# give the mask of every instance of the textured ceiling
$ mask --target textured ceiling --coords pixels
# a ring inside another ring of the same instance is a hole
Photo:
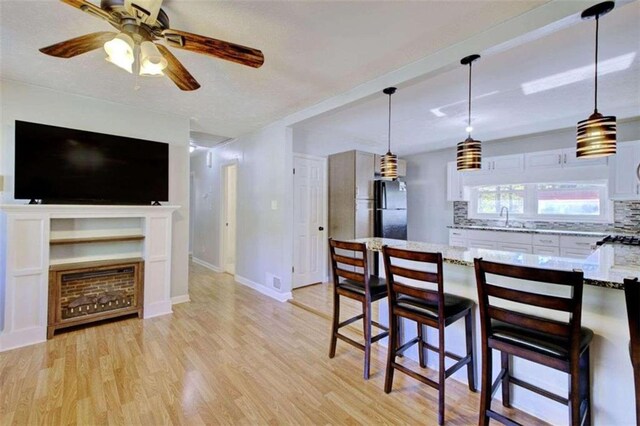
[[[545,1],[430,1],[425,2],[241,1],[227,2],[166,0],[163,7],[171,19],[171,27],[238,43],[261,49],[266,59],[263,68],[254,69],[176,49],[171,50],[201,84],[202,88],[194,92],[181,92],[166,78],[137,78],[103,61],[105,52],[95,51],[70,59],[53,58],[39,53],[38,48],[91,32],[112,29],[107,23],[57,1],[1,0],[0,5],[0,74],[3,78],[154,110],[171,112],[192,118],[192,130],[223,136],[234,137],[265,125],[277,119],[314,104],[462,40],[547,2]]]
[[[593,62],[595,25],[593,21],[579,21],[573,25],[509,50],[485,56],[473,65],[473,137],[480,140],[497,139],[575,126],[576,122],[587,118],[593,112]],[[399,155],[450,147],[466,137],[468,67],[457,66],[452,70],[412,85],[401,86],[393,98],[392,148]],[[640,1],[618,7],[600,21],[600,52],[599,109],[606,115],[617,115],[619,119],[640,116]],[[354,149],[384,153],[387,145],[387,96],[381,93],[378,97],[310,119],[294,127],[294,151],[320,155]],[[548,89],[530,93],[530,86]]]

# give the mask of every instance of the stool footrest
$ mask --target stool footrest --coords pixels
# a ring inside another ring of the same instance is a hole
[[[455,360],[459,361],[464,358],[456,354],[446,351],[444,352],[445,356]],[[439,353],[439,347],[430,344],[426,342],[423,342],[424,346],[428,349],[434,352]]]
[[[471,361],[471,356],[470,354],[462,358],[461,358],[454,364],[445,371],[445,378],[447,378],[453,374],[455,372],[466,365]]]
[[[396,355],[400,355],[404,353],[404,351],[405,351],[415,344],[418,343],[419,339],[420,338],[416,337],[411,340],[407,342],[398,348],[396,350]]]
[[[383,331],[383,332],[371,338],[371,343],[374,343],[383,338],[387,337],[389,334],[389,332],[387,331]]]
[[[365,350],[365,346],[354,340],[341,334],[337,333],[336,332],[336,337],[341,340],[354,346],[364,351]]]
[[[500,385],[502,380],[507,373],[506,369],[501,369],[500,373],[499,373],[494,382],[491,388],[491,397],[492,399],[495,394],[495,393]]]
[[[496,412],[491,410],[487,410],[486,413],[487,416],[497,421],[498,421],[507,426],[522,426],[521,424],[514,421]]]
[[[421,382],[436,389],[439,389],[439,383],[420,374],[413,371],[402,365],[392,361],[392,367],[400,371]]]
[[[352,323],[362,319],[364,318],[364,314],[360,314],[360,315],[355,316],[344,321],[338,324],[338,328],[341,328]]]
[[[372,320],[371,323],[378,328],[383,330],[388,331],[389,329],[388,327],[377,322]]]
[[[512,384],[520,386],[533,392],[537,393],[562,404],[567,405],[569,404],[569,400],[566,398],[553,393],[517,378],[510,376],[509,380]]]

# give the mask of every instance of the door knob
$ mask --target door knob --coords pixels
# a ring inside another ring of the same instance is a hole
[[[317,229],[320,231],[323,231],[324,229],[325,228],[321,226]]]

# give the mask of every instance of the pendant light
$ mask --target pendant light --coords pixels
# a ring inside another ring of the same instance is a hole
[[[614,8],[614,1],[607,1],[595,5],[583,11],[581,15],[582,19],[595,19],[596,23],[595,42],[595,83],[594,112],[588,119],[578,122],[577,127],[577,149],[576,156],[579,158],[592,158],[612,155],[616,153],[616,116],[604,116],[598,112],[597,106],[598,84],[598,47],[599,17],[605,15]]]
[[[468,121],[466,130],[469,136],[463,141],[457,144],[457,170],[462,171],[466,171],[481,170],[481,141],[475,140],[471,137],[471,133],[472,129],[471,124],[471,89],[472,63],[476,60],[480,58],[480,55],[474,54],[461,59],[461,65],[469,65],[469,71],[468,106]]]
[[[389,179],[398,179],[397,159],[397,155],[392,154],[390,147],[391,141],[391,96],[398,90],[394,87],[388,87],[383,90],[383,93],[389,96],[388,135],[388,150],[386,154],[381,158],[381,177]]]

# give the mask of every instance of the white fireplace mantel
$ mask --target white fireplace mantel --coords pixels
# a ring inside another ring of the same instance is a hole
[[[172,214],[180,206],[39,205],[7,204],[0,206],[0,351],[46,341],[49,267],[54,264],[133,257],[142,257],[145,263],[144,274],[144,318],[172,313],[170,297]],[[98,243],[80,244],[76,247],[50,247],[50,240],[57,235],[72,236],[101,236],[111,234],[122,235],[133,231],[144,235],[144,239],[136,243]]]

